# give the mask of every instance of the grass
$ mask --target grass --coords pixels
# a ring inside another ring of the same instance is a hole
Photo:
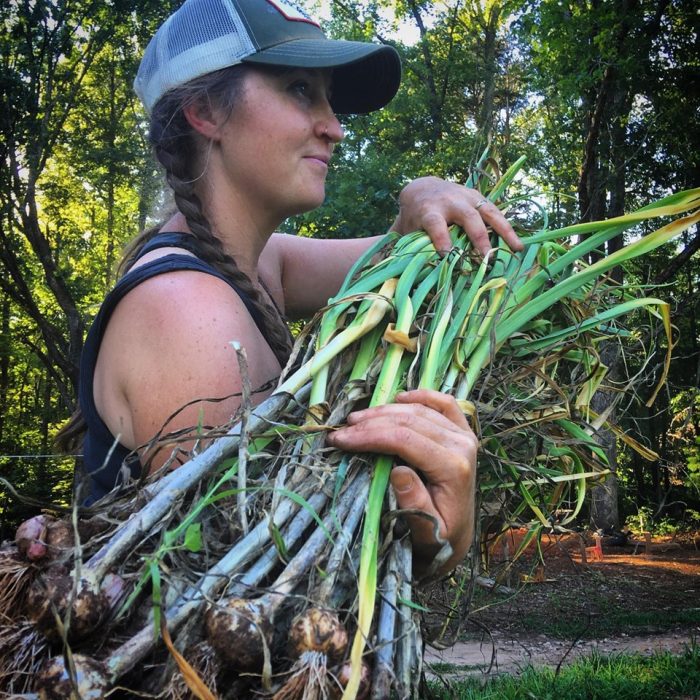
[[[479,676],[459,681],[432,681],[425,697],[434,700],[669,700],[687,700],[700,698],[700,646],[693,641],[680,656],[665,652],[648,656],[623,654],[606,657],[595,653],[560,669],[558,675],[554,669],[529,667],[519,676],[501,676],[489,679],[485,684]]]
[[[522,626],[525,631],[543,634],[559,639],[592,639],[624,633],[630,635],[667,631],[682,625],[700,624],[700,608],[693,608],[666,611],[660,610],[639,611],[615,609],[614,605],[609,603],[598,612],[578,613],[570,617],[564,613],[560,616],[543,617],[536,615],[527,615],[522,618]]]

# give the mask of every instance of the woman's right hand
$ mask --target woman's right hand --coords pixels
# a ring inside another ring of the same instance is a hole
[[[395,455],[401,463],[392,470],[391,479],[399,509],[420,511],[430,517],[412,514],[405,515],[411,531],[417,575],[424,572],[447,540],[452,547],[453,553],[438,573],[446,573],[463,560],[472,542],[474,525],[476,468],[478,441],[465,416],[452,396],[437,391],[421,389],[403,392],[397,395],[394,403],[353,412],[348,416],[347,425],[329,434],[328,443],[339,449]]]

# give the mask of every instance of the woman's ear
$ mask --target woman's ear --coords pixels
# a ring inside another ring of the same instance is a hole
[[[218,140],[221,125],[217,113],[208,102],[197,100],[184,106],[183,109],[184,116],[193,129],[209,140]]]

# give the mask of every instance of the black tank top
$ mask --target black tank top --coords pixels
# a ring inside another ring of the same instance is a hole
[[[198,258],[182,254],[171,253],[128,272],[118,282],[105,299],[89,330],[81,356],[78,398],[81,411],[87,426],[83,447],[83,466],[89,477],[89,495],[82,501],[89,506],[130,476],[138,478],[141,472],[141,466],[137,455],[121,444],[111,433],[99,415],[94,402],[93,381],[97,358],[102,339],[108,323],[118,303],[127,293],[146,280],[164,273],[183,270],[194,270],[215,276],[229,284],[242,300],[261,333],[267,340],[264,324],[258,310],[247,296],[231,280],[211,266]],[[163,233],[155,236],[146,243],[136,259],[155,249],[165,247],[179,247],[196,254],[191,235],[182,233]]]

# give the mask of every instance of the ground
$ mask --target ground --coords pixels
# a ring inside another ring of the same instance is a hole
[[[623,547],[606,537],[601,542],[602,558],[598,556],[591,533],[548,536],[543,537],[541,561],[533,547],[507,572],[502,561],[516,550],[524,533],[512,530],[505,543],[498,542],[490,551],[489,575],[497,578],[501,587],[498,592],[477,586],[467,622],[449,625],[447,637],[425,650],[428,668],[456,673],[472,673],[485,671],[514,672],[528,664],[557,666],[595,649],[605,654],[629,651],[645,653],[661,650],[681,652],[686,645],[700,641],[700,533],[652,539],[648,544],[643,537],[631,538]],[[423,602],[437,612],[452,601],[460,572],[450,585],[433,586]],[[436,618],[428,615],[427,620],[432,636],[437,637],[440,626]],[[586,546],[586,562],[581,561]]]

